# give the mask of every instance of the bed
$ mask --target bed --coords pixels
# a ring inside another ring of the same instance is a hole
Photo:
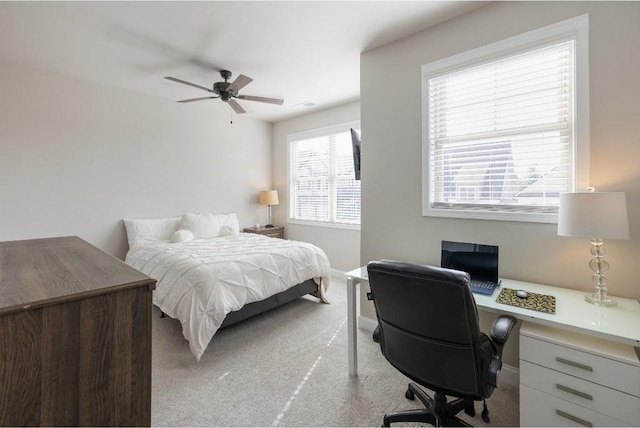
[[[327,303],[324,293],[329,284],[331,268],[324,252],[312,244],[268,237],[256,234],[240,233],[236,215],[186,214],[181,217],[144,220],[124,219],[130,248],[125,259],[126,263],[158,281],[152,302],[165,314],[181,322],[183,335],[188,341],[192,354],[199,360],[218,329],[285,303],[308,293]]]

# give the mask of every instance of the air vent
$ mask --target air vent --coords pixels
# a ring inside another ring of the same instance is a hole
[[[314,102],[310,101],[306,101],[293,105],[294,108],[308,108],[312,107],[316,105]]]

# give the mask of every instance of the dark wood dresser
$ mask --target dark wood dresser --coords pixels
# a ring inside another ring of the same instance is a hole
[[[146,426],[150,425],[151,391],[151,323],[152,297],[155,281],[76,236],[0,243],[0,426]]]

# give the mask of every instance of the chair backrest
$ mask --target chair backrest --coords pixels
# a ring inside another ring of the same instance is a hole
[[[368,264],[369,281],[378,320],[382,352],[392,365],[411,379],[433,390],[460,397],[478,399],[483,398],[483,368],[487,366],[491,358],[490,345],[487,338],[480,331],[476,305],[468,285],[469,277],[467,273],[443,268],[392,261],[379,261]]]

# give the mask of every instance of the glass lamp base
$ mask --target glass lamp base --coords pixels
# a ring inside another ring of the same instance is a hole
[[[584,296],[586,301],[595,305],[608,307],[612,307],[617,305],[617,301],[614,300],[610,298],[601,296],[596,293]]]

